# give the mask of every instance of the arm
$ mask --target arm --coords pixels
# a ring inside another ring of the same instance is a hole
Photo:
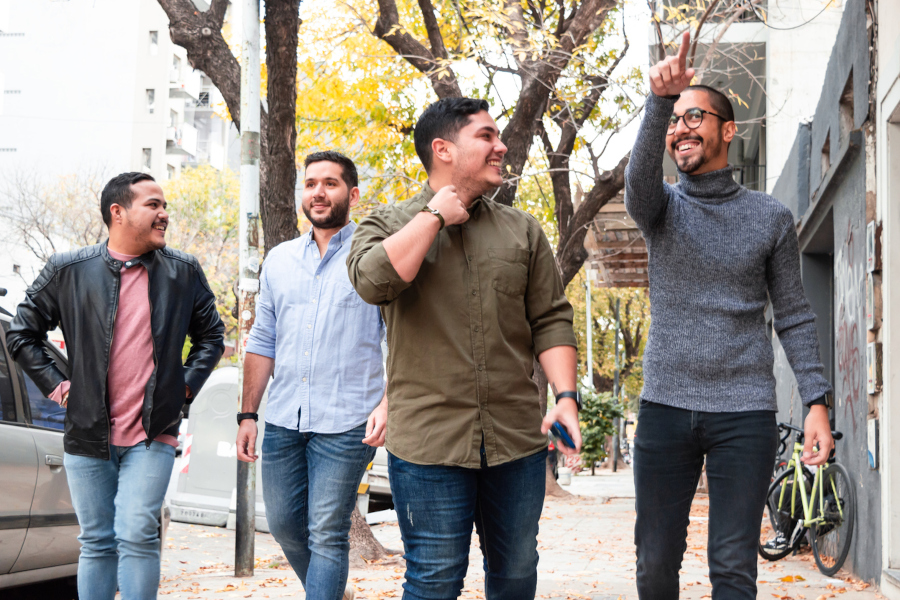
[[[785,208],[780,214],[780,234],[773,251],[767,261],[768,290],[774,316],[773,325],[797,380],[801,399],[806,406],[832,392],[831,387],[824,377],[824,368],[820,360],[818,339],[815,324],[815,316],[805,295],[800,274],[799,247],[791,213]],[[826,461],[834,444],[826,405],[811,406],[805,422],[805,441],[803,459],[808,465],[819,465]],[[819,447],[818,453],[811,452],[814,445]]]
[[[275,362],[273,358],[247,352],[244,359],[244,368],[241,404],[241,412],[257,413],[269,380],[274,372]],[[241,421],[236,441],[237,455],[238,459],[245,462],[255,462],[258,458],[255,447],[258,429],[256,421],[249,419]]]
[[[665,151],[667,123],[672,113],[676,97],[688,86],[694,74],[694,70],[686,68],[686,60],[690,39],[690,32],[685,32],[678,55],[665,58],[650,69],[650,80],[651,92],[647,98],[642,121],[625,173],[625,202],[627,211],[642,231],[649,231],[660,220],[666,209],[670,192],[664,182],[662,164]]]
[[[211,290],[200,266],[195,264],[196,273],[194,303],[188,333],[191,343],[191,348],[184,364],[184,378],[189,391],[188,399],[196,396],[219,361],[224,351],[224,325],[217,311],[215,296]]]
[[[268,277],[269,261],[264,262],[260,277],[260,292],[257,298],[255,319],[248,338],[245,351],[243,380],[241,400],[241,412],[257,413],[270,378],[274,374],[275,365],[277,330],[277,321],[272,293]],[[255,446],[258,433],[257,421],[246,419],[240,423],[236,441],[238,459],[247,462],[253,462],[258,458]]]
[[[415,278],[429,249],[440,231],[441,221],[435,215],[419,214],[396,232],[383,213],[374,213],[362,221],[355,232],[347,263],[350,281],[362,299],[370,304],[385,305],[394,300]],[[457,195],[453,186],[444,186],[427,205],[438,210],[443,218],[445,226],[461,223],[468,219],[468,213]]]
[[[526,313],[530,323],[535,354],[554,392],[576,391],[576,342],[572,326],[574,314],[571,306],[565,296],[565,291],[554,255],[547,239],[536,220],[531,219],[529,233],[531,259],[529,265],[528,283],[525,294]],[[570,432],[576,444],[576,449],[561,447],[561,451],[566,454],[576,454],[580,451],[581,439],[577,405],[574,400],[565,398],[560,400],[554,408],[548,412],[542,423],[542,432],[546,433],[557,420]]]
[[[9,350],[11,355],[47,397],[59,388],[66,379],[65,375],[59,370],[44,345],[48,331],[56,328],[61,320],[58,306],[57,273],[56,266],[52,257],[26,292],[26,299],[19,305],[6,337]]]
[[[577,358],[575,346],[558,346],[544,351],[537,357],[554,392],[571,391],[576,391],[576,378]],[[560,444],[559,448],[564,454],[573,455],[580,453],[582,441],[578,416],[578,409],[575,400],[568,398],[558,400],[556,406],[548,412],[543,420],[541,430],[545,435],[554,423],[558,421],[568,430],[577,446],[573,449]]]
[[[403,280],[408,283],[413,281],[428,251],[441,228],[441,221],[435,216],[421,212],[397,232],[385,239],[383,243],[385,251],[392,265]],[[444,221],[443,227],[466,222],[469,217],[464,205],[456,193],[453,185],[441,188],[429,202],[428,207],[439,211]]]

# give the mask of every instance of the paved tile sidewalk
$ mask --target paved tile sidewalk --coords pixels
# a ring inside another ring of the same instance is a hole
[[[630,470],[618,473],[575,477],[569,490],[578,495],[570,500],[547,500],[541,521],[538,598],[583,600],[636,599],[633,534],[634,516],[634,492]],[[160,588],[161,599],[306,598],[299,581],[281,557],[280,548],[269,534],[256,534],[257,569],[253,578],[240,579],[233,576],[234,532],[219,528],[172,523],[168,537],[168,548],[163,559],[163,581]],[[837,580],[824,577],[817,570],[810,554],[787,558],[776,563],[760,562],[759,597],[786,600],[873,600],[880,597],[871,586],[851,580],[845,572]],[[707,500],[699,496],[694,503],[682,579],[681,599],[711,598],[705,555]],[[359,600],[401,598],[404,567],[399,557],[350,572]],[[469,570],[462,598],[484,599],[481,553],[474,535]],[[388,548],[401,549],[399,530],[395,523],[373,527],[376,536]]]

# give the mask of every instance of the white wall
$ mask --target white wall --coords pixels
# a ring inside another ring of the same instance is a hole
[[[780,175],[793,143],[799,124],[813,116],[820,96],[827,66],[843,13],[843,0],[836,0],[817,17],[830,0],[777,0],[768,2],[768,23],[773,27],[785,28],[797,27],[789,30],[768,29],[768,39],[766,51],[767,74],[766,137],[767,141],[766,156],[766,190],[770,192]]]

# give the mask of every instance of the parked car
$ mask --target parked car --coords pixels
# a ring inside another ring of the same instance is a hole
[[[12,315],[0,307],[0,479],[3,489],[0,505],[0,589],[47,580],[69,577],[76,575],[80,545],[77,539],[80,529],[72,504],[63,463],[63,434],[65,409],[43,395],[28,375],[11,360],[5,341]],[[67,358],[61,350],[49,342],[45,342],[46,348],[63,373],[68,374]],[[160,518],[160,544],[162,549],[168,524],[168,507],[164,505]],[[0,297],[7,292],[0,287]]]

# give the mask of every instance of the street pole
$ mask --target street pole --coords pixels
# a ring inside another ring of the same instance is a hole
[[[586,336],[587,342],[586,346],[587,356],[587,379],[590,389],[593,389],[593,371],[592,358],[593,354],[592,350],[593,344],[591,296],[591,275],[592,273],[590,269],[586,269]]]
[[[242,412],[242,395],[245,346],[255,317],[260,265],[259,248],[259,202],[260,114],[260,53],[259,0],[242,0],[241,101],[241,115],[240,220],[239,225],[240,247],[239,272],[238,395],[238,411]],[[256,464],[237,461],[235,571],[235,577],[252,576],[254,572],[255,536]]]
[[[614,369],[614,399],[617,404],[619,400],[619,374],[620,369],[619,352],[620,312],[619,314],[620,301],[617,297],[615,308],[615,326],[614,349],[615,356]],[[614,429],[612,455],[612,472],[616,472],[619,455],[619,435],[618,418],[614,418]]]

